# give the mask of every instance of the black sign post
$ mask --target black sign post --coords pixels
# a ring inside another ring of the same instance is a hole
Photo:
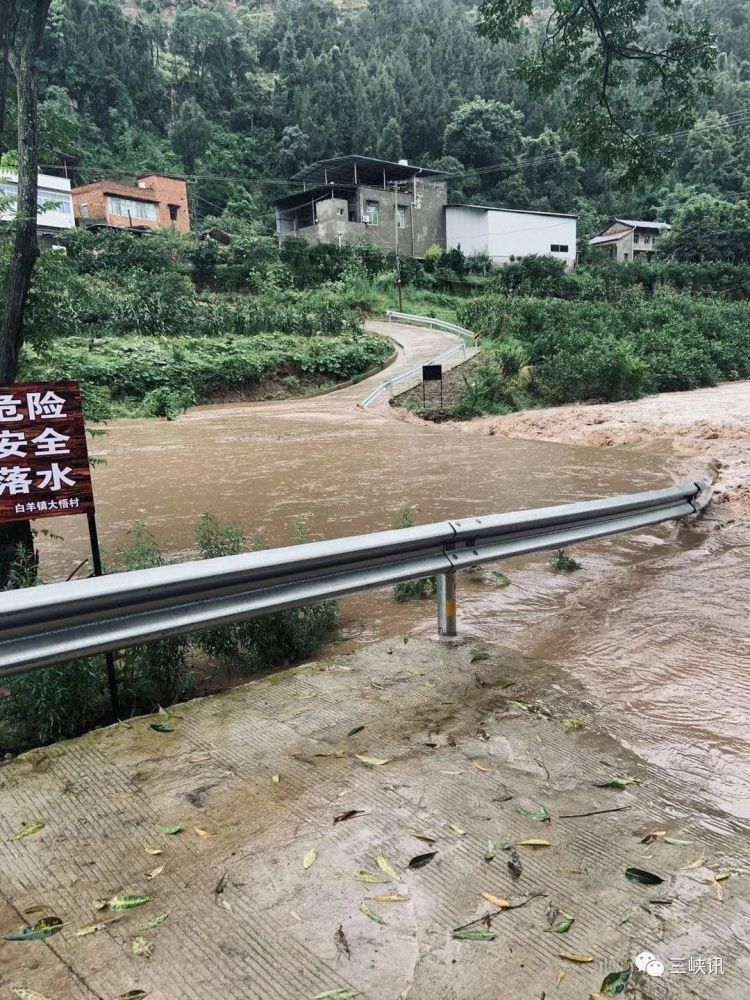
[[[439,364],[423,365],[423,380],[422,384],[423,388],[423,406],[426,406],[425,385],[426,382],[438,381],[440,384],[440,407],[442,410],[443,404],[443,382],[442,365]]]

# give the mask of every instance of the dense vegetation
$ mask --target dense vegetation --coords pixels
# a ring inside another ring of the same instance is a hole
[[[127,650],[115,660],[122,716],[155,711],[212,684],[212,677],[227,664],[244,672],[266,669],[303,658],[318,648],[336,620],[337,602],[326,602],[309,607],[281,612],[235,626],[227,626],[196,636],[178,636]],[[0,754],[77,735],[106,720],[110,713],[104,657],[93,657],[6,680],[7,690],[0,698]],[[223,523],[206,513],[197,525],[197,547],[204,558],[238,554],[248,548],[248,543],[237,526]],[[135,524],[130,545],[116,556],[119,568],[133,570],[150,568],[168,563],[144,524]],[[20,548],[9,582],[9,590],[42,583],[32,558]],[[304,530],[299,530],[297,541],[307,541]]]
[[[191,206],[195,217],[222,216],[227,225],[241,218],[269,227],[268,202],[287,190],[283,178],[312,159],[352,152],[437,165],[458,173],[452,196],[493,203],[580,212],[584,237],[611,215],[673,217],[682,204],[706,192],[731,201],[746,198],[750,185],[750,132],[742,114],[750,96],[750,9],[732,0],[684,0],[687,21],[708,16],[717,35],[719,54],[714,93],[702,95],[698,128],[663,141],[675,164],[669,172],[625,190],[617,183],[616,164],[605,168],[576,148],[564,128],[570,97],[565,87],[549,93],[523,82],[516,72],[524,57],[536,54],[545,25],[544,9],[537,13],[517,42],[494,44],[477,34],[475,4],[461,0],[365,0],[353,4],[323,0],[136,0],[53,0],[41,66],[43,164],[68,164],[75,181],[148,170],[184,171],[191,175]],[[658,43],[665,38],[669,4],[652,4],[643,31]],[[636,106],[648,101],[648,87],[634,77],[625,96]],[[12,113],[5,124],[5,148],[14,146]]]

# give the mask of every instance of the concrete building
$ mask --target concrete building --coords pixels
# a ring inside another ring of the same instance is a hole
[[[670,224],[654,221],[644,221],[621,219],[615,219],[613,223],[600,234],[590,240],[589,244],[607,253],[620,262],[632,261],[638,257],[648,260],[652,259],[657,241],[662,232],[671,228]]]
[[[551,256],[564,261],[567,267],[572,268],[575,264],[577,248],[577,215],[506,209],[477,205],[447,205],[445,210],[446,228],[446,244],[449,249],[459,248],[467,255],[486,253],[495,265],[501,265],[515,258],[534,254]]]
[[[75,223],[70,181],[66,178],[39,173],[38,178],[37,204],[39,209],[38,222],[38,233],[40,242],[48,244],[54,242],[54,238],[62,232],[75,227]],[[18,173],[2,168],[0,172],[0,191],[5,199],[10,199],[0,213],[0,220],[11,221],[16,217],[16,204],[18,185]]]
[[[396,163],[355,155],[349,155],[314,163],[295,174],[290,180],[302,184],[303,190],[275,202],[277,233],[279,237],[297,236],[314,243],[327,243],[339,246],[373,244],[385,252],[423,258],[431,245],[445,246],[445,207],[447,200],[447,183],[442,172],[410,165],[405,161]]]
[[[74,188],[72,192],[76,220],[79,226],[102,223],[119,228],[152,229],[172,227],[183,233],[190,232],[190,221],[186,181],[176,175],[150,174],[137,178],[136,183],[131,185],[109,180],[104,180]]]

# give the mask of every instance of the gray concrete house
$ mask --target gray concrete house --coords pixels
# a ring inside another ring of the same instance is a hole
[[[613,223],[600,234],[589,241],[589,245],[594,246],[608,253],[617,261],[630,262],[637,258],[651,260],[659,237],[662,232],[671,228],[669,224],[661,222],[615,219]]]
[[[423,258],[428,248],[434,245],[445,247],[445,207],[447,203],[447,178],[439,171],[410,165],[407,161],[392,162],[356,155],[348,155],[316,162],[298,172],[289,180],[303,184],[303,190],[275,202],[277,236],[281,238],[296,236],[314,243],[327,243],[340,246],[370,244],[378,246],[383,252]]]

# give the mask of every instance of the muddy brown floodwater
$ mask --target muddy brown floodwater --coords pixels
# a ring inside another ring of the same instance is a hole
[[[172,423],[159,420],[117,420],[95,449],[108,463],[94,471],[100,534],[111,565],[135,521],[145,521],[165,553],[184,559],[194,552],[196,522],[204,511],[238,524],[250,539],[259,538],[266,547],[291,543],[301,523],[314,541],[394,527],[404,506],[419,523],[639,491],[706,474],[705,455],[686,465],[665,441],[633,447],[605,448],[462,433],[454,428],[418,425],[395,418],[386,406],[366,413],[355,405],[380,378],[316,399],[197,408]],[[501,568],[512,578],[508,587],[488,569],[463,576],[459,585],[459,628],[510,646],[564,670],[585,687],[591,703],[613,735],[685,782],[686,795],[710,810],[712,805],[750,818],[750,740],[747,733],[749,627],[746,612],[750,583],[743,526],[709,518],[691,525],[668,525],[583,546],[575,552],[585,569],[565,578],[551,572],[547,556],[512,561]],[[328,653],[407,633],[428,634],[435,632],[433,603],[396,604],[388,591],[346,599]],[[53,522],[63,541],[42,538],[43,566],[48,579],[64,578],[88,552],[84,520],[72,518]],[[450,343],[444,334],[394,326],[390,331],[404,345],[394,369],[428,360]]]

